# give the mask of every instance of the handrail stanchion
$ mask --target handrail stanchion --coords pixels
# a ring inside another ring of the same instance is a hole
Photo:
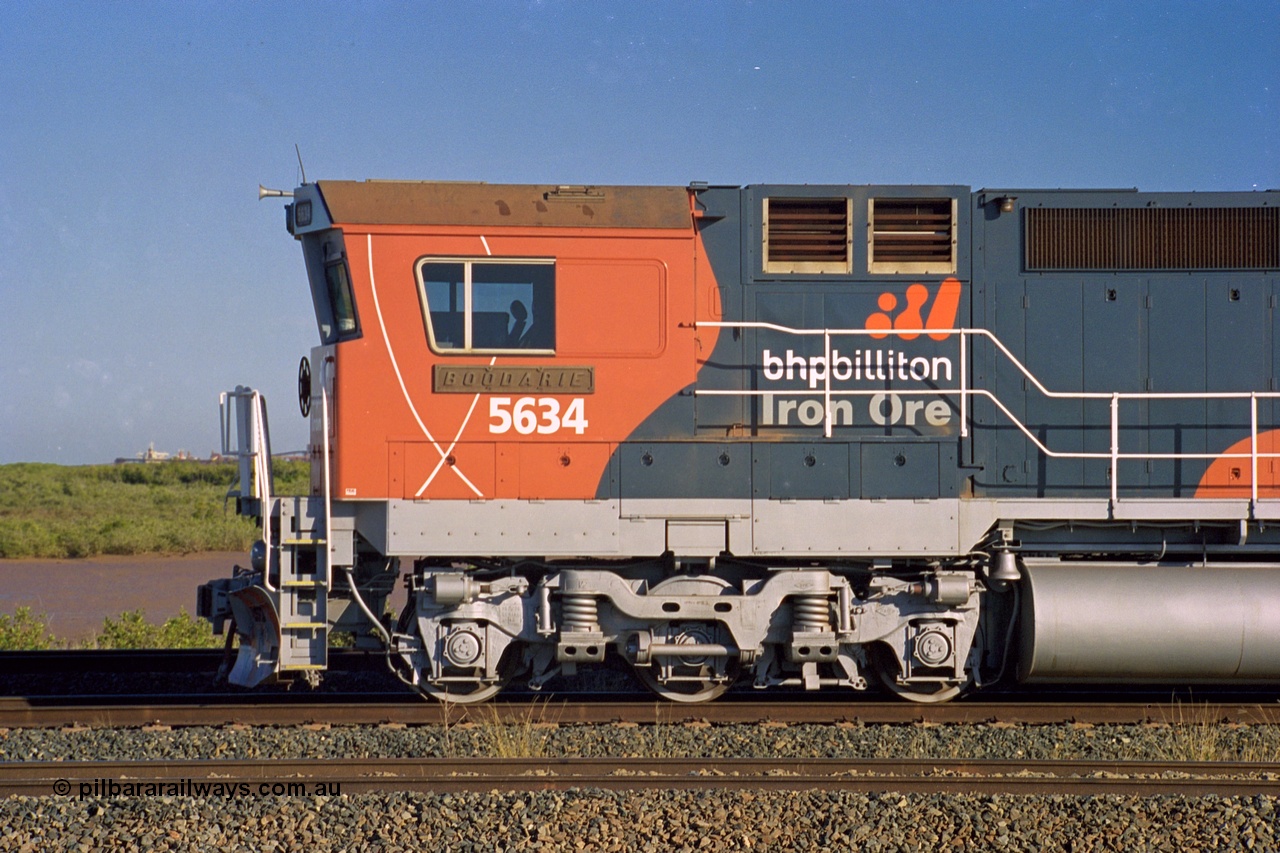
[[[229,413],[227,392],[220,392],[219,399],[219,414],[221,434],[221,452],[223,456],[229,456],[232,452],[230,444],[230,425],[231,417]]]
[[[1118,393],[1113,393],[1111,399],[1111,502],[1113,510],[1118,501],[1118,483],[1119,435],[1118,427],[1119,399]]]
[[[1251,440],[1250,445],[1251,467],[1251,510],[1255,508],[1258,500],[1258,416],[1257,393],[1253,392],[1250,396],[1251,418]]]
[[[332,565],[333,543],[331,512],[330,448],[329,433],[329,399],[327,393],[327,361],[322,369],[321,387],[323,467],[325,563],[326,590],[332,590]],[[354,580],[352,586],[354,592]]]
[[[824,358],[826,364],[824,386],[824,433],[826,438],[832,438],[831,383],[831,375],[833,370],[830,334],[829,330],[824,330]]]
[[[264,545],[266,562],[263,569],[263,586],[271,592],[277,591],[270,580],[272,552],[272,542],[271,529],[272,519],[269,446],[264,436],[264,422],[259,393],[255,390],[249,400],[252,420],[252,435],[250,439],[254,458],[255,495],[258,499],[262,518],[262,541]],[[264,473],[263,454],[267,456]]]
[[[964,329],[959,332],[959,344],[960,348],[959,359],[960,397],[959,401],[960,433],[962,438],[968,437],[967,412],[967,399],[968,395],[967,376],[967,335]]]

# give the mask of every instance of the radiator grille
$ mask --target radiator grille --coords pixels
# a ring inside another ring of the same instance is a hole
[[[1280,208],[1215,208],[1061,209],[1027,208],[1027,269],[1035,270],[1231,270],[1272,269],[1280,267]]]
[[[955,272],[955,206],[952,199],[895,199],[879,198],[872,200],[870,215],[871,221],[869,251],[872,272],[935,273]]]
[[[806,198],[802,199],[770,198],[765,200],[765,270],[769,272],[848,272],[851,266],[850,251],[851,234],[849,201],[844,198]]]

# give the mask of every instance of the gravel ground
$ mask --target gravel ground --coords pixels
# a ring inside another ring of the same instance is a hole
[[[525,725],[461,724],[448,727],[393,724],[373,727],[311,725],[294,727],[188,727],[169,729],[0,729],[0,760],[128,760],[132,759],[359,758],[490,756],[503,757],[537,756],[774,757],[885,758],[902,757],[997,759],[1196,760],[1232,760],[1280,762],[1280,725],[896,725],[710,725],[703,723],[664,725],[561,726],[533,721]]]
[[[131,849],[158,850],[346,851],[709,850],[1021,851],[1280,850],[1280,804],[1275,797],[1218,798],[858,794],[830,792],[609,792],[585,789],[566,792],[447,794],[386,793],[321,797],[43,797],[0,800],[0,851]],[[532,722],[527,725],[330,727],[0,730],[0,760],[298,757],[387,757],[482,755],[922,757],[1153,759],[1246,759],[1280,763],[1280,725],[1069,726],[811,725],[669,725],[561,726]]]
[[[947,796],[805,792],[737,793],[648,791],[633,793],[579,790],[560,793],[394,794],[290,799],[151,798],[125,799],[16,798],[0,802],[0,849],[22,853],[58,849],[89,851],[103,849],[269,851],[498,851],[573,850],[607,851],[712,850],[1017,851],[1137,851],[1276,850],[1279,839],[1275,798],[1082,797]]]

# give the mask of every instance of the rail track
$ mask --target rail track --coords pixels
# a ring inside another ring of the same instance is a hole
[[[937,705],[919,705],[868,694],[847,694],[839,698],[801,693],[771,694],[764,702],[752,691],[733,691],[716,702],[694,705],[656,701],[648,691],[589,693],[534,692],[511,689],[493,702],[472,706],[426,702],[390,678],[356,680],[360,685],[386,685],[339,691],[277,690],[246,692],[228,689],[190,692],[190,675],[214,674],[224,654],[221,650],[125,650],[0,652],[0,727],[190,725],[411,724],[550,722],[568,724],[709,722],[715,724],[774,723],[927,723],[948,724],[1005,723],[1046,724],[1063,723],[1130,724],[1187,722],[1280,723],[1280,696],[1273,690],[1260,691],[1238,688],[1199,691],[1153,688],[1126,690],[1061,687],[1046,690],[994,692]],[[336,673],[386,674],[384,654],[378,652],[332,650],[329,664]],[[148,692],[127,692],[129,682],[146,683]],[[144,679],[96,679],[92,676],[130,676]]]
[[[12,651],[0,652],[0,671],[9,676],[30,675],[69,675],[158,673],[188,674],[205,672],[214,674],[223,661],[225,653],[222,649],[162,649],[140,650],[110,649],[83,649],[71,650],[55,649],[51,650]],[[330,649],[329,654],[331,671],[385,671],[385,653],[346,649]]]
[[[396,790],[438,792],[506,790],[526,791],[594,788],[610,790],[671,789],[790,790],[927,793],[1087,794],[1221,796],[1280,795],[1280,772],[1271,764],[1214,762],[1026,761],[919,759],[759,759],[587,758],[444,759],[233,760],[90,762],[0,762],[0,796],[66,795],[82,798],[127,795],[239,795],[349,793]]]
[[[1186,703],[1102,702],[1070,704],[1059,702],[956,702],[925,707],[897,701],[743,701],[734,696],[703,705],[689,706],[634,697],[586,700],[549,697],[539,701],[496,701],[477,706],[444,705],[398,694],[306,696],[284,694],[250,698],[228,696],[70,697],[0,697],[0,728],[85,726],[94,727],[261,725],[375,725],[380,724],[439,725],[469,722],[492,724],[606,724],[610,723],[667,724],[696,721],[714,724],[803,723],[977,724],[982,723],[1038,724],[1071,723],[1108,724],[1215,723],[1280,724],[1280,705],[1257,703]]]
[[[504,759],[467,757],[419,759],[225,760],[0,762],[0,796],[56,794],[84,798],[125,793],[229,793],[239,794],[391,791],[524,791],[593,788],[614,790],[667,789],[831,790],[853,792],[1165,795],[1280,795],[1280,772],[1273,763],[904,759],[536,758]],[[1169,700],[1172,694],[1061,689],[1038,698],[1012,692],[936,705],[917,705],[855,694],[841,699],[794,694],[761,700],[752,693],[731,693],[716,702],[694,706],[658,701],[647,695],[514,694],[480,706],[444,705],[396,690],[359,694],[297,692],[0,696],[0,728],[268,725],[451,725],[464,723],[529,725],[668,724],[877,724],[1056,724],[1231,723],[1280,725],[1280,705],[1273,694],[1236,691]],[[0,668],[7,676],[103,673],[193,673],[216,669],[220,651],[137,653],[114,652],[0,655]],[[355,672],[380,670],[383,656],[347,651],[334,657],[339,668]]]

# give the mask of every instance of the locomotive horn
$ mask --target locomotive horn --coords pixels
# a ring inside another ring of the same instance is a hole
[[[285,191],[276,189],[270,189],[260,184],[258,190],[258,196],[259,200],[269,197],[293,197],[293,193],[289,191]]]

